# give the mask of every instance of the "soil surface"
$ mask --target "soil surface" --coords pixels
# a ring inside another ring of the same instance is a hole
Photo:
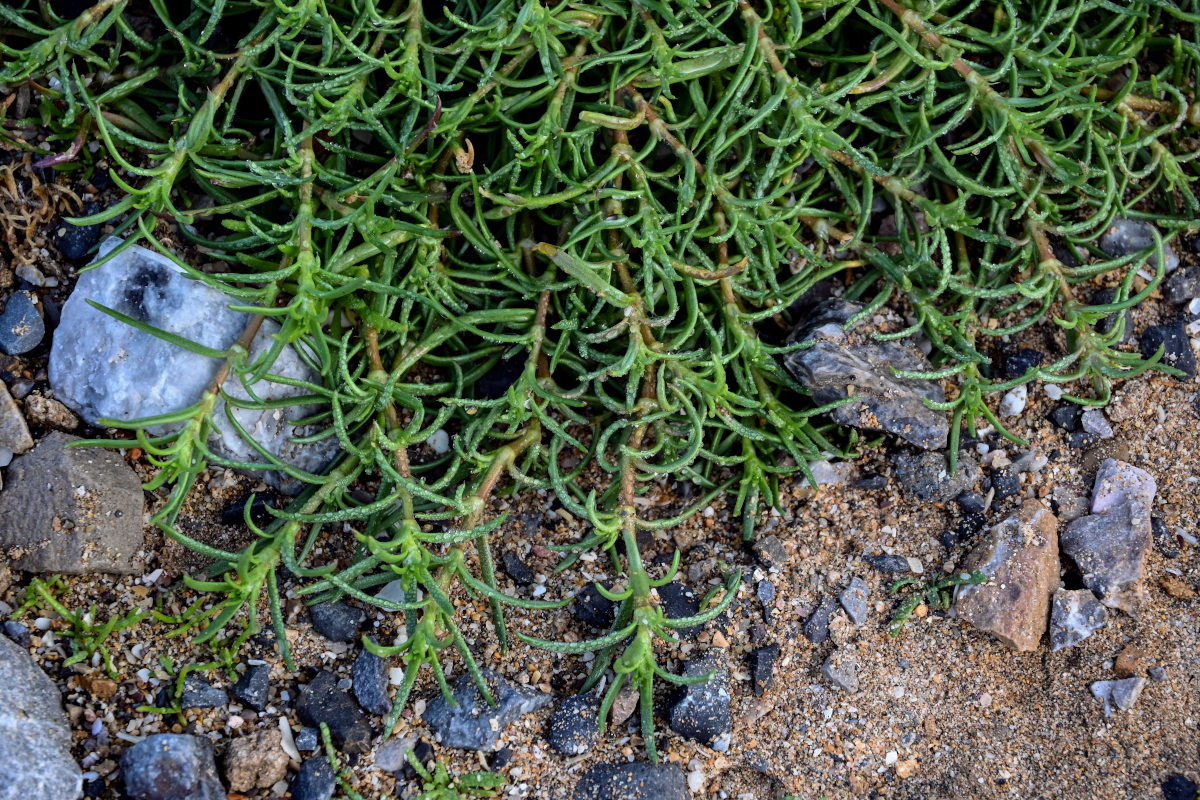
[[[987,521],[998,523],[1025,497],[1042,497],[1056,506],[1089,496],[1097,464],[1116,456],[1148,471],[1159,484],[1153,510],[1169,531],[1147,564],[1148,605],[1136,618],[1116,612],[1104,628],[1077,646],[1051,653],[1046,638],[1035,652],[1018,653],[941,610],[919,606],[897,637],[887,631],[900,599],[888,595],[893,576],[875,571],[862,556],[889,553],[919,562],[921,581],[951,573],[970,547],[940,541],[963,515],[956,505],[921,502],[899,484],[892,466],[895,443],[878,444],[839,472],[846,480],[814,491],[799,479],[781,487],[781,509],[759,533],[780,540],[787,559],[767,566],[756,555],[727,504],[718,500],[677,529],[657,534],[642,554],[660,576],[676,547],[683,553],[680,579],[699,597],[720,583],[725,569],[744,570],[735,605],[693,638],[660,645],[660,663],[677,672],[682,658],[710,651],[730,670],[734,731],[727,752],[709,750],[670,732],[660,716],[659,753],[691,775],[697,798],[1006,798],[1156,798],[1172,773],[1200,781],[1200,547],[1200,412],[1197,381],[1149,374],[1119,385],[1106,413],[1116,436],[1086,449],[1075,449],[1046,416],[1057,404],[1036,386],[1011,430],[1029,443],[1017,446],[993,433],[965,445],[986,463],[978,489],[986,496],[992,472],[1029,454],[1047,459],[1041,470],[1022,473],[1020,494],[990,506]],[[282,581],[288,634],[300,671],[286,671],[268,627],[233,655],[216,646],[196,646],[168,622],[152,618],[107,640],[118,678],[108,682],[99,660],[62,667],[72,648],[65,622],[36,607],[17,617],[33,630],[29,651],[59,685],[75,733],[75,756],[88,772],[88,797],[121,797],[118,757],[131,743],[151,733],[186,731],[211,736],[220,755],[231,738],[278,727],[281,716],[299,730],[294,701],[316,667],[347,677],[362,644],[334,644],[314,632],[294,579]],[[552,708],[522,718],[502,733],[512,757],[498,770],[509,779],[501,797],[565,798],[583,770],[596,763],[645,758],[635,714],[582,757],[561,757],[545,741]],[[202,560],[148,528],[140,575],[67,577],[60,598],[71,609],[93,605],[96,621],[143,607],[173,617],[201,598],[181,585],[181,575],[204,566]],[[497,499],[489,513],[510,513],[492,548],[518,552],[546,590],[542,598],[561,598],[598,579],[612,579],[607,559],[590,555],[558,575],[546,545],[576,542],[586,530],[549,496],[532,493],[518,501]],[[553,655],[516,641],[502,655],[486,607],[458,592],[465,636],[482,665],[561,698],[577,690],[590,669],[586,657]],[[228,690],[250,659],[272,664],[272,703],[261,714],[233,705],[169,715],[150,711],[156,691],[182,666],[215,662],[204,678]],[[228,551],[252,540],[245,526],[221,522],[222,512],[264,485],[231,472],[216,469],[199,484],[180,525],[183,533]],[[801,630],[824,596],[840,593],[858,575],[870,586],[869,619],[857,628],[838,610],[827,642],[813,645]],[[1153,675],[1135,706],[1107,717],[1088,687],[1115,676],[1114,661],[1131,645],[1145,652],[1136,674]],[[437,745],[419,713],[438,690],[425,673],[394,735],[426,739],[451,773],[483,769],[497,759]],[[36,287],[15,276],[15,263],[0,265],[13,289],[32,289],[43,299],[49,330],[75,272],[46,240],[21,250],[38,255],[42,274],[58,276],[57,286]],[[597,636],[569,612],[508,610],[508,629],[550,639],[575,640]],[[31,395],[51,396],[44,371],[51,333],[41,347],[20,357],[5,357],[3,380],[24,404]],[[373,767],[373,752],[345,765],[350,786],[367,799],[411,796],[418,786]],[[781,645],[772,686],[760,697],[754,694],[747,654],[771,642]],[[834,649],[858,662],[859,691],[848,695],[821,677],[821,666]],[[647,514],[666,515],[691,500],[691,486],[662,484],[645,496]],[[0,569],[0,600],[18,610],[32,576]],[[337,531],[318,544],[317,563],[349,558],[352,538]],[[366,631],[388,643],[397,635],[396,618],[370,610]],[[1167,316],[1157,294],[1134,313],[1135,332]],[[124,455],[145,480],[154,472],[133,448]],[[768,616],[756,593],[762,581],[775,587]],[[287,797],[279,785],[237,797]],[[531,592],[501,575],[501,588],[520,596]],[[1055,347],[1031,338],[1011,346]],[[1064,585],[1078,589],[1079,576],[1064,573]],[[148,493],[148,512],[163,499]],[[33,424],[35,439],[50,428]]]

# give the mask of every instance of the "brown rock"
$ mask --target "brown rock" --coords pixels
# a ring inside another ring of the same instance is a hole
[[[107,700],[114,696],[119,688],[116,682],[105,677],[82,676],[80,680],[81,685],[94,697],[101,700]]]
[[[1057,519],[1039,499],[1025,500],[1018,512],[991,528],[967,559],[963,571],[980,570],[990,579],[982,585],[958,587],[955,604],[958,616],[979,629],[990,633],[1018,651],[1034,651],[1047,627],[1051,597],[1059,582]]]
[[[15,454],[23,453],[32,448],[34,443],[25,420],[8,390],[6,385],[0,382],[0,448],[6,449]]]
[[[1167,575],[1160,580],[1159,584],[1164,591],[1173,598],[1180,599],[1192,599],[1196,597],[1196,591],[1183,580],[1176,576],[1172,575]]]
[[[73,431],[79,426],[79,420],[66,405],[59,401],[34,392],[25,399],[25,415],[29,422],[35,426],[67,432]]]
[[[1142,674],[1145,670],[1145,665],[1148,655],[1143,649],[1130,643],[1118,655],[1114,663],[1114,671],[1120,678],[1127,678]]]
[[[911,777],[917,773],[918,769],[918,763],[916,759],[909,759],[904,761],[899,761],[895,766],[895,771],[898,778],[905,779]]]
[[[282,735],[276,727],[233,739],[228,746],[224,758],[224,773],[230,789],[235,792],[247,792],[257,788],[268,788],[286,777],[289,760],[281,745]]]

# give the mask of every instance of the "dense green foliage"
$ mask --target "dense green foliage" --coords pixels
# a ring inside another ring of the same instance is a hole
[[[445,687],[440,660],[449,647],[478,675],[450,601],[456,585],[490,600],[501,642],[505,635],[492,564],[486,503],[498,490],[544,488],[590,528],[565,557],[601,547],[626,576],[614,629],[597,642],[542,644],[563,652],[601,651],[587,688],[614,669],[604,709],[626,683],[650,697],[654,677],[680,681],[656,663],[655,640],[698,621],[665,618],[641,559],[635,533],[677,525],[678,519],[650,519],[634,499],[656,480],[692,480],[709,496],[729,491],[747,536],[777,496],[780,478],[807,472],[806,460],[853,445],[822,419],[781,364],[794,301],[822,279],[836,277],[869,316],[888,303],[910,321],[894,338],[923,335],[932,344],[933,377],[950,381],[953,431],[972,428],[996,393],[1031,380],[1062,382],[1082,402],[1105,403],[1112,383],[1150,365],[1118,348],[1124,322],[1103,333],[1097,322],[1145,297],[1158,282],[1134,283],[1147,253],[1109,260],[1093,244],[1115,215],[1153,215],[1172,236],[1194,218],[1194,92],[1200,49],[1195,2],[923,2],[908,8],[895,1],[677,2],[404,1],[103,0],[73,20],[31,0],[0,8],[0,105],[7,128],[47,125],[46,163],[88,175],[105,158],[126,198],[90,221],[111,220],[133,241],[157,245],[170,219],[225,271],[193,274],[283,325],[276,349],[254,364],[235,346],[221,378],[254,383],[286,342],[304,342],[322,381],[306,388],[329,409],[314,417],[344,453],[326,476],[278,465],[310,487],[247,550],[229,554],[187,539],[173,525],[193,480],[214,458],[205,445],[218,392],[168,419],[178,432],[141,440],[173,496],[157,520],[170,534],[218,562],[187,622],[208,639],[264,595],[279,627],[278,564],[305,581],[308,599],[347,596],[406,614],[407,640],[380,650],[406,665],[394,718],[425,664]],[[1051,364],[1003,381],[990,364],[994,340],[1040,324],[1061,349]],[[361,542],[353,564],[313,568],[308,559],[321,534],[346,524]],[[451,452],[433,459],[420,445],[439,428],[453,433]],[[1094,306],[1085,287],[1101,277],[1117,289],[1114,302]],[[399,577],[409,603],[380,601],[371,589]],[[651,703],[642,702],[644,732],[653,755]],[[516,382],[496,390],[497,369]]]

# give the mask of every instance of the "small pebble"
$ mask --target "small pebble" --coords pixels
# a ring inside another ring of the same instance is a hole
[[[10,355],[26,353],[39,345],[45,334],[44,322],[31,295],[24,291],[15,291],[9,298],[0,317],[0,350]]]
[[[1028,391],[1026,385],[1020,385],[1008,391],[1004,396],[998,408],[999,415],[1003,417],[1013,417],[1022,413],[1027,403]]]

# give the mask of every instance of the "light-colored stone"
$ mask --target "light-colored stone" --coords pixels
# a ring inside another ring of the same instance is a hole
[[[854,658],[839,650],[834,650],[826,660],[821,667],[821,674],[832,684],[839,689],[848,693],[856,693],[859,689],[858,664]]]
[[[224,772],[229,789],[235,792],[248,792],[258,788],[267,788],[286,777],[289,758],[282,746],[280,730],[276,729],[266,729],[255,733],[235,738],[230,741],[224,756]]]
[[[252,317],[229,309],[234,299],[186,274],[172,259],[135,245],[96,269],[83,273],[64,306],[50,356],[49,377],[58,397],[93,425],[104,417],[125,421],[180,411],[196,404],[213,385],[224,360],[192,352],[118,320],[89,305],[89,300],[214,351],[226,351],[241,337]],[[292,438],[317,432],[308,427],[296,428],[290,421],[313,413],[313,406],[268,410],[240,408],[235,402],[232,414],[250,437],[281,460],[306,471],[320,471],[337,452],[336,437],[305,445],[295,443]],[[214,432],[209,443],[217,455],[234,461],[264,463],[262,456],[229,424],[222,399],[214,411]],[[236,401],[249,401],[252,394],[264,402],[307,394],[308,390],[263,378],[248,389],[235,373],[221,387]],[[284,347],[270,369],[270,375],[317,383],[318,378],[291,345]],[[271,347],[279,326],[271,320],[263,322],[249,348],[249,363]],[[264,477],[278,487],[294,491],[298,483],[275,470]],[[112,237],[99,247],[102,258],[122,242]]]
[[[1152,548],[1151,511],[1156,485],[1151,474],[1122,461],[1107,459],[1101,464],[1096,477],[1090,513],[1067,525],[1062,537],[1062,549],[1079,566],[1085,585],[1108,607],[1135,614],[1147,600],[1143,582],[1146,559]]]
[[[0,634],[0,800],[74,800],[82,795],[82,772],[71,756],[72,737],[60,694],[54,684],[21,647]]]
[[[1108,619],[1108,613],[1106,609],[1088,589],[1071,590],[1059,589],[1054,593],[1050,627],[1051,650],[1056,651],[1077,644],[1090,636],[1105,625]]]
[[[32,451],[16,458],[8,468],[8,484],[0,496],[0,552],[16,568],[32,572],[83,573],[101,572],[131,574],[140,571],[133,559],[143,543],[144,494],[137,476],[115,451],[93,447],[67,448],[77,438],[57,431],[42,439]]]
[[[1027,500],[1016,513],[990,529],[966,560],[963,571],[979,570],[989,577],[985,584],[960,586],[956,591],[955,608],[958,616],[979,629],[990,633],[1018,651],[1034,650],[1047,628],[1051,597],[1059,582],[1057,519],[1040,500]]]
[[[6,450],[12,454],[21,454],[32,448],[34,443],[24,417],[8,390],[7,386],[0,382],[0,450]]]
[[[1129,710],[1137,701],[1146,683],[1146,677],[1132,677],[1121,680],[1095,682],[1090,687],[1093,695],[1104,703],[1104,712],[1106,716],[1111,716],[1113,712],[1113,706],[1123,711]]]

